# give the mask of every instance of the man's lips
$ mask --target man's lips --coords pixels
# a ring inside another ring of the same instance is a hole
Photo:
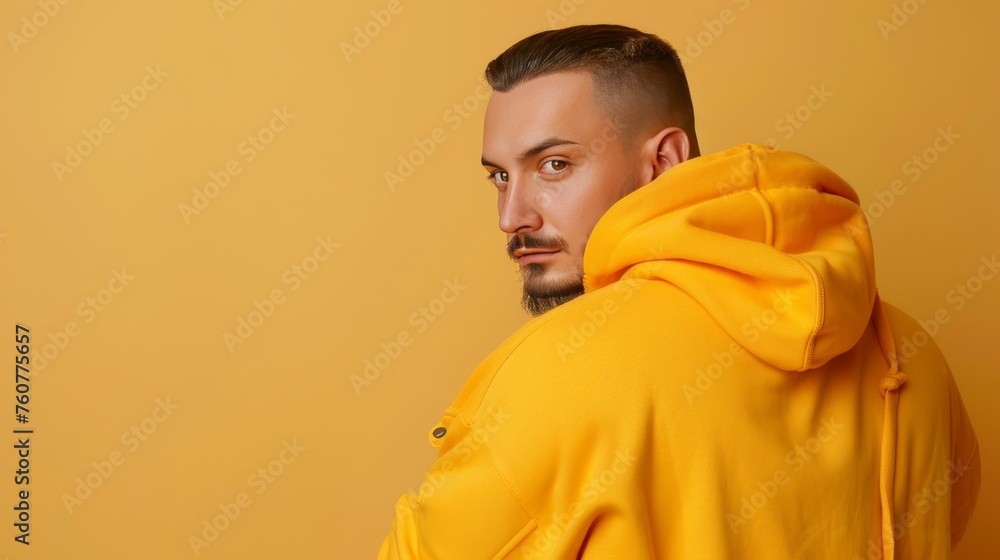
[[[548,261],[561,251],[559,249],[551,250],[542,250],[532,249],[528,250],[520,249],[514,252],[512,256],[521,266],[528,264]]]

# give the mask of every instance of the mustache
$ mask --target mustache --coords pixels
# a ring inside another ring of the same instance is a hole
[[[516,235],[511,238],[507,244],[507,252],[509,257],[513,259],[513,252],[521,248],[530,249],[540,249],[563,250],[567,250],[567,245],[564,239],[558,236],[553,236],[549,237],[525,235],[525,236]]]

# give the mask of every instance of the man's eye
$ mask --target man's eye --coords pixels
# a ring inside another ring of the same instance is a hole
[[[499,186],[507,183],[509,179],[509,175],[506,171],[498,170],[487,175],[486,179]]]
[[[561,160],[549,160],[543,164],[543,168],[547,168],[549,172],[553,172],[557,173],[565,170],[568,166],[568,162]]]

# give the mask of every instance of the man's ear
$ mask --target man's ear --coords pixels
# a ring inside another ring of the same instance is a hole
[[[668,169],[684,161],[688,160],[690,152],[690,144],[689,139],[685,131],[677,127],[668,127],[648,139],[642,147],[644,184],[650,182]]]

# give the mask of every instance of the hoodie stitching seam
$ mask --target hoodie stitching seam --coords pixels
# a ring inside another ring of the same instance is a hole
[[[469,428],[468,436],[474,437],[482,446],[488,456],[490,465],[500,479],[506,490],[517,504],[530,519],[527,523],[504,543],[493,557],[496,558],[499,553],[511,547],[511,545],[524,540],[532,531],[524,531],[531,525],[540,526],[536,516],[528,506],[527,503],[515,489],[513,482],[497,463],[495,455],[488,442],[483,439],[472,428],[475,423],[468,419],[460,412],[455,418]]]
[[[507,557],[516,545],[524,541],[535,529],[539,527],[537,523],[533,518],[528,523],[523,526],[502,549],[495,554],[492,560],[499,560]]]
[[[535,514],[529,506],[528,503],[514,487],[514,483],[510,478],[500,467],[497,463],[495,455],[488,443],[470,430],[480,442],[490,458],[490,463],[496,473],[503,483],[505,488],[521,509],[522,508],[529,518],[529,522],[526,526],[533,523],[536,527],[540,526]],[[530,532],[522,534],[524,527],[520,531],[508,540],[501,549],[508,547],[514,539],[520,535],[519,541],[527,537]],[[468,422],[470,429],[472,423]]]
[[[825,321],[825,310],[824,306],[825,292],[822,278],[812,264],[796,255],[791,255],[807,272],[811,277],[817,292],[816,309],[816,319],[811,333],[804,349],[801,370],[806,370],[812,362],[815,350],[815,341]],[[775,232],[773,210],[761,191],[759,183],[759,173],[754,150],[751,146],[749,151],[753,172],[753,187],[746,189],[752,193],[754,199],[758,202],[764,215],[765,227],[764,237],[767,245],[773,247]],[[798,186],[783,186],[776,189],[789,190],[808,190],[816,192],[813,188]]]
[[[812,277],[816,290],[816,300],[815,304],[816,318],[812,332],[806,344],[804,355],[804,360],[802,366],[802,370],[808,369],[812,362],[815,351],[815,343],[819,333],[823,328],[825,321],[825,288],[821,277],[813,265],[804,259],[796,255],[792,255],[795,259]]]
[[[774,246],[774,220],[773,211],[761,191],[760,186],[760,174],[754,149],[752,147],[748,150],[753,172],[753,188],[749,189],[752,193],[754,198],[761,207],[764,214],[765,230],[764,234],[765,242],[768,246]]]

